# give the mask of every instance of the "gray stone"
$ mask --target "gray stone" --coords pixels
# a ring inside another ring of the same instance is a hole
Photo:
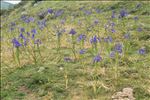
[[[20,14],[22,15],[26,15],[29,14],[25,11],[24,11]]]
[[[45,70],[45,67],[40,67],[38,71],[39,72],[41,72]]]
[[[129,87],[125,88],[123,88],[123,90],[115,93],[112,97],[113,100],[135,100],[135,98],[133,96],[133,89]]]

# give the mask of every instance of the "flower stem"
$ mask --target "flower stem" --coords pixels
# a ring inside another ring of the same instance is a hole
[[[16,49],[16,55],[19,66],[20,64],[20,55],[19,52],[20,54],[19,48],[18,46]]]
[[[72,50],[76,61],[76,58],[77,60],[75,49],[75,45],[74,36],[72,34]]]

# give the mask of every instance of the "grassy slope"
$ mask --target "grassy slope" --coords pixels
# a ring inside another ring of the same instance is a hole
[[[93,66],[91,63],[91,58],[90,49],[86,55],[86,59],[84,59],[85,67],[82,66],[80,62],[63,63],[63,56],[72,56],[72,52],[70,50],[70,44],[64,40],[67,38],[71,38],[66,35],[63,36],[62,42],[61,57],[56,51],[55,36],[51,35],[54,33],[48,34],[47,30],[51,31],[52,29],[51,25],[54,23],[59,23],[61,17],[53,20],[49,19],[48,24],[48,28],[36,36],[41,38],[43,42],[41,46],[42,57],[43,63],[36,65],[32,64],[32,60],[28,61],[29,57],[22,53],[22,66],[18,68],[16,63],[13,61],[11,45],[10,40],[13,36],[12,34],[8,34],[7,29],[7,24],[14,20],[23,27],[26,27],[27,30],[31,30],[31,27],[28,27],[24,24],[18,20],[22,11],[23,11],[23,7],[19,8],[14,11],[8,16],[3,18],[2,22],[3,26],[1,32],[2,30],[2,38],[1,42],[2,50],[2,75],[1,88],[2,92],[1,95],[3,100],[13,100],[17,99],[22,100],[47,100],[51,98],[54,100],[87,100],[95,98],[99,100],[110,100],[111,97],[115,92],[120,90],[125,87],[132,87],[134,90],[134,95],[137,100],[149,100],[150,96],[150,75],[147,73],[150,73],[150,53],[149,51],[150,47],[150,43],[149,38],[145,40],[149,35],[149,28],[148,23],[150,19],[147,14],[148,12],[148,3],[142,3],[142,8],[141,8],[133,13],[131,13],[131,19],[129,16],[129,21],[131,25],[134,24],[132,16],[139,15],[139,23],[143,26],[144,32],[139,33],[135,31],[132,31],[132,41],[128,41],[122,40],[123,33],[118,30],[127,28],[120,25],[117,26],[118,34],[113,36],[117,41],[122,41],[125,45],[125,43],[129,43],[132,48],[128,52],[120,61],[121,62],[118,66],[120,75],[117,81],[113,78],[114,72],[112,68],[116,64],[113,62],[108,62],[109,58],[108,58],[103,55],[107,55],[106,47],[109,45],[103,44],[104,48],[102,55],[104,59],[102,64],[99,66],[103,68],[99,70],[99,74],[97,77],[99,84],[97,84],[97,94],[93,93],[92,83],[94,82],[92,79],[92,72]],[[106,19],[111,13],[110,9],[111,5],[114,10],[119,11],[123,7],[127,8],[128,12],[132,10],[138,2],[83,2],[76,2],[71,1],[67,2],[44,2],[38,6],[32,7],[29,3],[25,5],[29,8],[25,10],[30,15],[36,17],[37,13],[48,8],[61,9],[61,8],[65,9],[65,13],[63,16],[67,15],[67,23],[63,26],[68,30],[72,27],[76,28],[78,33],[84,32],[81,27],[76,26],[77,19],[84,18],[82,14],[73,22],[75,23],[70,23],[71,17],[68,17],[71,13],[77,14],[73,11],[79,11],[78,9],[84,5],[88,8],[99,7],[103,9],[103,13],[95,16],[99,19],[101,23],[106,23]],[[60,70],[60,67],[64,67],[68,69],[69,87],[65,90],[64,70]],[[141,56],[137,54],[137,50],[142,46],[146,47],[147,51],[147,55]],[[103,29],[100,28],[99,31],[101,37],[106,36]],[[96,17],[92,16],[87,18],[88,22],[94,19]],[[95,32],[87,33],[88,37],[98,33]],[[17,31],[13,33],[16,36],[20,35]],[[44,67],[44,70],[40,72],[38,70]],[[87,42],[87,49],[89,45]],[[46,38],[50,36],[50,39]]]

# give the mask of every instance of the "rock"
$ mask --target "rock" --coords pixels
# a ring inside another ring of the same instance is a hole
[[[33,6],[35,7],[42,3],[44,1],[38,1],[36,4],[35,2]]]
[[[36,3],[32,6],[36,7],[38,4]]]
[[[112,99],[115,100],[135,100],[135,98],[133,96],[133,89],[128,87],[127,88],[123,88],[123,90],[116,93],[112,96]]]
[[[25,15],[29,14],[25,11],[21,13],[21,15]]]
[[[58,68],[61,70],[63,70],[63,67]]]
[[[123,93],[130,95],[133,95],[133,89],[131,88],[124,88],[123,91]]]
[[[39,72],[43,72],[41,71],[45,70],[45,67],[40,67],[38,71]]]

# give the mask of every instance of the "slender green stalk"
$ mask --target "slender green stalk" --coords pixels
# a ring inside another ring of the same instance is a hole
[[[20,55],[19,52],[20,54],[19,48],[18,46],[16,49],[16,56],[19,66],[20,64]]]
[[[95,52],[97,55],[98,52],[97,43],[94,43]]]
[[[119,57],[118,53],[117,53],[115,65],[115,77],[116,81],[118,77],[118,69],[119,61]]]
[[[33,57],[35,65],[37,65],[36,54],[35,50],[33,50]]]
[[[42,58],[42,56],[40,50],[39,44],[37,44],[38,54],[39,52],[40,58]]]
[[[14,62],[16,58],[15,57],[15,49],[13,48],[12,53],[13,51],[12,57],[13,55]]]
[[[61,45],[60,40],[60,36],[57,36],[57,53],[60,53],[60,49]]]
[[[93,82],[94,80],[93,86],[93,90],[96,97],[97,87],[97,81],[98,69],[98,63],[95,63],[94,65],[94,69]]]
[[[37,65],[36,52],[35,47],[35,43],[33,48],[32,46],[33,55],[32,55],[35,65]]]
[[[79,45],[81,45],[80,49],[84,49],[84,40],[82,38],[81,44]]]
[[[72,35],[72,50],[76,61],[76,58],[77,60],[75,49],[75,44],[74,35]]]
[[[65,87],[67,90],[68,86],[68,75],[66,69],[65,70],[65,75],[64,73],[65,83]]]

